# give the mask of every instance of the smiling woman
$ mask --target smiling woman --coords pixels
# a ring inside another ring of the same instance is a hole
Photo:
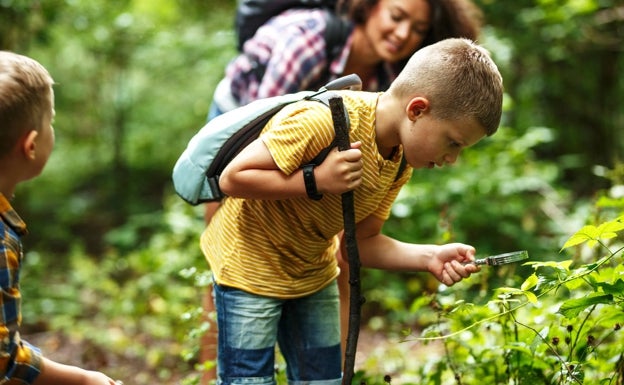
[[[319,9],[291,9],[271,19],[263,26],[244,44],[241,54],[232,60],[226,69],[226,75],[215,93],[210,118],[228,110],[248,103],[257,99],[317,88],[330,81],[346,74],[357,73],[363,81],[363,89],[369,91],[384,91],[414,52],[423,47],[448,37],[463,37],[474,40],[478,37],[482,21],[482,12],[469,0],[354,0],[338,6],[350,26],[344,45],[335,57],[328,57],[326,50],[325,32],[328,27],[326,14],[331,11]]]

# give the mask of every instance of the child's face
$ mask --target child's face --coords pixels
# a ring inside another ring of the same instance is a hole
[[[454,164],[462,150],[475,144],[485,136],[485,131],[474,119],[464,120],[445,120],[432,117],[430,113],[419,117],[410,127],[402,142],[404,147],[404,153],[407,161],[413,168],[432,168],[436,166],[441,167],[447,164]]]
[[[381,60],[389,62],[396,62],[409,56],[419,48],[429,30],[431,21],[430,19],[431,9],[427,0],[380,0],[371,11],[365,25],[365,34],[369,43]]]

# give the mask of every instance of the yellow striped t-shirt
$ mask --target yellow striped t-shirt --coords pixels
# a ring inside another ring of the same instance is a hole
[[[344,229],[340,195],[326,194],[318,201],[302,198],[279,200],[262,200],[225,198],[201,237],[201,246],[218,284],[238,288],[255,294],[284,299],[305,296],[318,291],[335,279],[339,272],[335,258],[338,245],[337,233]],[[386,160],[379,154],[376,143],[375,124],[375,111],[379,94],[360,91],[339,91],[350,115],[350,142],[361,141],[364,167],[363,182],[354,192],[356,222],[372,214],[383,220],[388,218],[392,204],[402,185],[406,183],[411,175],[411,168],[407,168],[399,179],[395,180],[403,150],[396,151],[392,159]],[[333,141],[334,133],[329,107],[315,101],[302,101],[285,107],[268,122],[261,136],[277,165],[284,173],[290,174],[313,159]]]

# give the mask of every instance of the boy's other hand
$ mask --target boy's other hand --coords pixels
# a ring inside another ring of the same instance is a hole
[[[351,143],[351,149],[339,152],[338,148],[334,148],[320,165],[315,168],[315,177],[318,191],[321,193],[340,194],[355,189],[362,183],[363,167],[361,147],[361,141]]]
[[[465,244],[457,243],[452,243],[439,246],[436,253],[429,263],[428,270],[442,283],[449,287],[474,273],[480,271],[480,267],[473,264],[465,264],[474,260],[475,251],[474,247]]]

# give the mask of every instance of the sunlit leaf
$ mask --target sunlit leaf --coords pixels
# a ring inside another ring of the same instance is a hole
[[[614,234],[619,231],[624,230],[624,222],[622,222],[619,218],[614,220],[606,222],[600,225],[599,228],[602,233],[611,235],[615,236],[618,234]]]
[[[617,219],[603,223],[597,227],[592,225],[585,226],[572,236],[565,243],[561,250],[587,242],[588,242],[588,246],[593,247],[597,241],[601,240],[610,239],[616,237],[618,231],[624,230],[624,223]]]
[[[559,261],[561,262],[553,261],[546,261],[542,262],[538,261],[532,262],[527,262],[526,265],[531,265],[535,269],[542,267],[549,267],[561,270],[569,270],[570,265],[574,262],[571,260],[567,260],[565,261]]]
[[[572,291],[582,286],[587,283],[582,279],[581,280],[579,276],[575,279],[569,279],[565,281],[565,286],[567,289]]]
[[[529,291],[525,291],[523,294],[526,296],[528,301],[534,304],[536,304],[538,301],[537,296],[531,292]]]
[[[523,291],[527,291],[531,289],[537,285],[539,280],[538,279],[537,275],[534,273],[530,276],[522,283],[521,288]]]
[[[575,246],[596,238],[598,234],[598,230],[597,227],[590,225],[583,227],[568,239],[563,246],[562,250],[570,247]]]

